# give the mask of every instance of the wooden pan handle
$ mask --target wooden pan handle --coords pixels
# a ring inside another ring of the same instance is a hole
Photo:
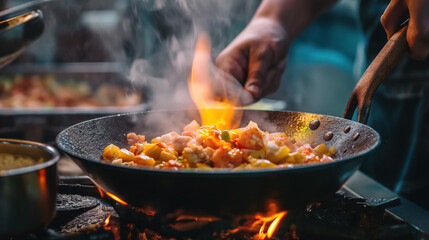
[[[358,106],[358,122],[366,124],[368,120],[370,109],[371,101],[374,94],[379,85],[381,84],[399,62],[408,48],[406,38],[407,26],[404,26],[391,37],[366,70],[355,87],[352,93],[345,110],[344,118],[348,119],[352,118],[355,110]]]

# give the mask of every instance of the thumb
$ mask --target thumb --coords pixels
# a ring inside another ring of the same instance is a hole
[[[269,86],[264,86],[268,83],[264,80],[266,80],[268,73],[269,68],[274,57],[273,52],[268,49],[264,49],[263,51],[259,51],[259,53],[255,54],[250,53],[249,62],[249,71],[247,79],[244,86],[245,90],[251,94],[255,100],[259,100],[261,98],[265,95],[264,89],[269,89]]]
[[[405,19],[408,13],[408,9],[404,2],[403,1],[393,0],[388,5],[380,19],[380,21],[387,34],[388,39],[397,31],[401,24]]]

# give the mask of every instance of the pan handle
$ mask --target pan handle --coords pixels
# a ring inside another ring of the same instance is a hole
[[[356,107],[358,107],[358,122],[366,124],[369,116],[372,97],[378,87],[385,79],[399,62],[408,48],[406,38],[407,24],[391,37],[366,70],[355,87],[350,97],[344,113],[344,118],[351,119],[355,111]]]

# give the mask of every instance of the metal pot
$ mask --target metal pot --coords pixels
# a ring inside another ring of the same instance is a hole
[[[12,61],[22,53],[27,46],[37,39],[43,32],[44,28],[43,15],[39,9],[38,11],[34,11],[0,21],[0,68],[6,65]],[[0,18],[5,16],[0,11]]]
[[[57,176],[57,163],[60,157],[58,151],[52,147],[40,143],[21,140],[4,139],[0,139],[0,153],[16,154],[31,157],[36,159],[43,158],[43,163],[21,168],[13,169],[0,172],[0,238],[19,235],[35,231],[49,224],[55,216],[56,210]]]

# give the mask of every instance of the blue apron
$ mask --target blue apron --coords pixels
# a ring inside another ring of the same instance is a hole
[[[381,145],[371,155],[370,159],[362,165],[361,170],[396,192],[429,210],[429,60],[421,62],[411,60],[407,55],[398,66],[380,87],[374,96],[368,124],[381,134]],[[386,42],[386,34],[380,23],[380,17],[387,6],[388,1],[378,0],[361,0],[360,15],[362,26],[367,42],[367,63],[370,63]]]

